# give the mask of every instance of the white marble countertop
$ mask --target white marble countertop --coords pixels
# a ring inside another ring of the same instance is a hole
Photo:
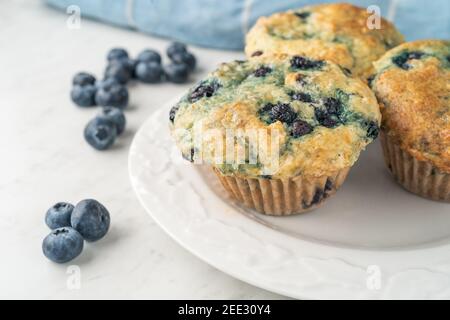
[[[187,252],[164,233],[152,220],[140,205],[132,190],[129,180],[127,166],[128,148],[135,132],[153,110],[173,97],[182,93],[189,85],[134,85],[130,87],[131,105],[127,112],[128,130],[111,151],[97,153],[83,141],[82,132],[86,123],[97,113],[99,109],[80,109],[72,104],[69,98],[72,75],[78,71],[85,70],[100,75],[105,65],[105,53],[113,46],[124,46],[134,55],[144,48],[166,49],[167,41],[82,19],[80,29],[69,29],[66,25],[67,16],[44,6],[41,1],[15,0],[0,3],[0,32],[1,54],[0,103],[3,114],[0,126],[0,141],[2,153],[0,159],[0,253],[0,298],[85,299],[93,298],[158,299],[264,299],[281,297],[238,281],[209,266]],[[112,227],[107,237],[98,243],[86,245],[83,255],[68,265],[56,265],[46,260],[41,253],[41,241],[49,232],[44,223],[45,211],[56,201],[76,202],[85,198],[96,198],[108,207],[112,216]],[[197,80],[220,62],[241,57],[240,52],[225,52],[192,48],[199,60],[199,70],[192,80]],[[81,287],[73,286],[70,265],[77,265],[81,273]]]

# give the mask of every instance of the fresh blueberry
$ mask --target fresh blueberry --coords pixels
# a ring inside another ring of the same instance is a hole
[[[115,78],[118,82],[122,84],[126,84],[131,78],[132,77],[132,73],[131,66],[129,61],[124,59],[125,60],[112,60],[108,65],[105,70],[104,77],[107,78]]]
[[[167,80],[174,83],[183,83],[187,81],[189,74],[189,69],[187,65],[185,64],[177,64],[173,63],[164,67],[164,70]]]
[[[312,96],[306,93],[300,92],[294,92],[290,94],[293,100],[299,101],[307,103],[309,103],[313,102]]]
[[[107,59],[108,61],[125,59],[129,57],[128,53],[125,49],[121,48],[113,48],[108,52]]]
[[[71,227],[71,216],[74,206],[71,204],[64,202],[59,202],[53,206],[48,210],[46,214],[45,221],[49,228],[53,230],[54,229],[65,227]]]
[[[164,74],[164,71],[160,63],[154,62],[139,62],[136,68],[136,77],[141,81],[145,83],[155,83],[160,82]]]
[[[137,58],[138,62],[155,62],[160,64],[162,60],[161,57],[161,56],[157,51],[149,49],[146,49],[139,54]]]
[[[182,43],[178,42],[174,42],[170,44],[166,51],[168,57],[171,58],[172,58],[173,54],[178,53],[186,53],[187,51],[186,45]]]
[[[220,84],[214,81],[213,82],[209,84],[205,83],[202,83],[195,88],[191,93],[189,96],[189,101],[193,103],[199,100],[204,97],[209,97],[213,96],[216,91],[220,88]]]
[[[292,123],[292,131],[291,133],[294,138],[297,138],[310,133],[313,131],[313,127],[305,121],[301,120],[297,120]]]
[[[324,65],[324,61],[318,60],[314,60],[310,59],[300,56],[294,56],[291,60],[291,64],[292,68],[296,69],[305,70],[320,68]]]
[[[124,114],[122,110],[114,107],[104,107],[101,112],[97,117],[101,118],[105,118],[110,121],[116,126],[117,134],[117,135],[121,135],[124,132],[126,124],[126,119]]]
[[[253,72],[255,73],[253,73],[255,77],[265,77],[268,73],[272,72],[272,69],[268,67],[264,66],[262,66],[260,67]]]
[[[95,85],[88,84],[83,86],[77,85],[74,86],[71,91],[71,98],[74,103],[81,107],[88,107],[95,106],[96,103],[95,100],[97,89]]]
[[[88,73],[84,72],[79,72],[73,77],[73,81],[72,82],[74,86],[78,85],[79,86],[91,85],[95,84],[96,80],[96,78],[92,75]]]
[[[57,263],[65,263],[70,261],[74,259],[81,254],[84,244],[83,238],[79,232],[74,229],[70,227],[63,227],[52,231],[44,240],[42,245],[42,249],[45,256],[50,260]]]
[[[112,83],[114,84],[103,85],[99,90],[98,88],[95,98],[97,105],[102,106],[109,106],[116,107],[122,109],[126,108],[128,104],[129,96],[127,88],[124,86]]]
[[[95,118],[89,122],[84,131],[84,136],[86,141],[94,148],[98,150],[105,150],[112,146],[116,139],[117,135],[117,129],[115,124],[111,120],[104,118]]]
[[[191,72],[194,70],[196,66],[196,59],[194,55],[188,52],[176,52],[170,57],[172,61],[173,62],[177,64],[186,64]]]
[[[80,233],[86,241],[93,242],[103,238],[109,230],[110,222],[110,215],[107,209],[102,204],[95,200],[89,199],[80,202],[76,205],[71,218],[72,227]]]
[[[269,112],[269,115],[272,121],[280,121],[284,123],[290,124],[294,122],[295,121],[297,117],[297,113],[291,108],[289,104],[279,103],[278,103],[274,105],[270,104],[271,108]]]

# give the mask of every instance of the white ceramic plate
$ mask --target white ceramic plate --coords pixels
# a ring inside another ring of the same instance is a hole
[[[209,168],[195,166],[182,159],[170,136],[168,128],[168,114],[172,103],[154,112],[136,135],[130,151],[129,167],[132,184],[141,203],[157,223],[186,249],[213,266],[237,278],[259,287],[294,298],[327,299],[413,298],[450,298],[450,205],[426,200],[406,192],[393,181],[384,167],[379,143],[374,143],[364,152],[342,188],[318,210],[302,215],[290,217],[268,217],[241,207],[230,200]]]

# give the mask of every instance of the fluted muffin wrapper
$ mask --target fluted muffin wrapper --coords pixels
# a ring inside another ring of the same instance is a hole
[[[439,201],[450,202],[450,174],[441,171],[430,163],[416,159],[413,155],[403,149],[390,137],[383,133],[380,135],[384,155],[385,163],[397,182],[407,190],[422,197]]]
[[[266,215],[285,216],[302,213],[317,208],[323,204],[325,200],[335,193],[345,180],[349,172],[350,168],[346,168],[335,172],[329,176],[313,177],[304,177],[300,176],[285,179],[247,178],[223,175],[218,169],[212,168],[228,193],[233,199],[249,208],[254,209]]]

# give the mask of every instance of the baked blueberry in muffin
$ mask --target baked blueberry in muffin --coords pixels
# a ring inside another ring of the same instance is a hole
[[[387,51],[403,42],[403,37],[392,24],[381,18],[380,29],[370,25],[373,17],[366,9],[343,3],[308,6],[297,10],[274,14],[269,17],[261,17],[246,36],[246,55],[250,58],[277,53],[285,53],[293,55],[309,56],[321,60],[330,60],[342,66],[345,71],[365,79],[373,72],[372,63]],[[310,61],[300,59],[297,64],[308,66]]]
[[[423,40],[404,44],[386,53],[380,60],[375,63],[376,73],[373,78],[372,87],[380,103],[381,111],[383,115],[382,140],[386,163],[396,180],[408,190],[425,197],[437,200],[450,201],[450,62],[448,58],[450,54],[450,42],[437,40]]]
[[[197,159],[213,167],[224,186],[235,199],[250,207],[267,214],[285,215],[302,212],[318,206],[342,184],[350,168],[354,164],[362,150],[376,137],[381,118],[375,96],[361,80],[347,76],[340,67],[333,63],[302,56],[288,56],[281,53],[268,57],[262,56],[249,61],[224,63],[186,94],[170,111],[169,120],[173,136],[184,157],[197,163]],[[265,147],[268,141],[277,145],[275,158],[269,156]],[[269,140],[251,139],[249,132],[266,133]],[[231,155],[224,147],[228,142],[233,147]],[[237,150],[244,150],[242,159],[236,159]],[[218,161],[218,155],[223,157]]]

